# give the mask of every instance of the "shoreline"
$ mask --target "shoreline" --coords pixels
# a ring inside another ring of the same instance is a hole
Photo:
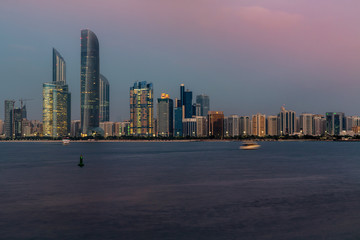
[[[146,140],[144,139],[127,139],[123,140],[70,140],[70,142],[83,143],[99,143],[133,142],[169,142],[167,143],[176,142],[241,142],[245,141],[266,142],[360,142],[360,139],[351,139],[345,140],[337,139],[339,140],[316,139],[180,139],[163,140],[155,139]],[[0,140],[0,143],[8,142],[9,143],[52,143],[50,142],[57,143],[62,143],[62,140]]]

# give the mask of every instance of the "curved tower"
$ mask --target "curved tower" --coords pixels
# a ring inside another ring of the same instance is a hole
[[[62,84],[66,84],[66,64],[63,58],[58,51],[54,48],[53,49],[53,82],[56,83]]]
[[[83,135],[88,135],[95,131],[99,126],[99,82],[99,45],[98,40],[95,34],[91,30],[85,29],[81,31],[81,131]]]

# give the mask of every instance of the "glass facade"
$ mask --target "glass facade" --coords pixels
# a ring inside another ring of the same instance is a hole
[[[130,134],[138,136],[154,136],[154,130],[153,107],[153,87],[152,83],[147,84],[144,80],[143,82],[136,82],[133,87],[130,88]]]
[[[202,94],[201,95],[197,95],[196,98],[196,103],[200,105],[200,116],[207,116],[208,112],[209,110],[210,112],[210,109],[209,96]]]
[[[345,114],[341,112],[327,112],[326,115],[326,133],[332,135],[340,135],[342,131],[346,130],[345,129]]]
[[[223,138],[224,134],[224,116],[223,112],[219,111],[209,111],[208,114],[208,126],[209,134],[207,135],[217,138]]]
[[[99,124],[100,114],[99,110],[100,106],[99,91],[100,91],[99,84],[99,74],[100,70],[99,61],[99,45],[98,40],[96,36],[91,30],[86,29],[81,31],[81,129],[83,136],[91,135],[95,131],[99,128]]]
[[[109,88],[110,88],[108,80],[102,75],[100,73],[100,85],[99,83],[100,88],[99,92],[100,96],[100,122],[106,122],[110,121],[110,116],[109,107],[110,103],[109,92]]]
[[[9,138],[13,138],[14,120],[14,109],[15,101],[11,100],[5,100],[5,115],[4,113],[5,119],[4,127],[5,129],[5,137]]]
[[[53,49],[53,82],[55,82],[61,84],[66,84],[66,66],[65,62],[63,58],[58,51],[54,48]]]
[[[182,107],[179,107],[175,108],[175,136],[179,137],[183,136],[183,131],[182,118],[183,120],[182,114],[183,116],[182,111]]]
[[[43,135],[49,137],[54,137],[54,138],[67,136],[70,134],[71,120],[71,105],[70,107],[71,100],[71,96],[68,90],[68,86],[66,85],[54,83],[44,83],[43,86]]]
[[[157,131],[159,136],[170,137],[168,136],[173,136],[173,100],[166,96],[169,96],[167,95],[163,95],[162,93],[162,97],[157,100],[158,101],[157,114],[158,127]]]

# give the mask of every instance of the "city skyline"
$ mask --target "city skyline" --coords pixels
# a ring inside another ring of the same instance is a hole
[[[360,3],[348,0],[346,4],[332,0],[314,3],[307,1],[261,1],[199,1],[190,3],[186,1],[174,1],[164,4],[157,0],[150,3],[138,0],[117,2],[109,0],[99,3],[95,1],[58,3],[53,1],[44,2],[36,1],[21,1],[3,3],[0,13],[4,36],[0,68],[7,85],[0,89],[1,102],[7,99],[32,98],[36,99],[27,104],[30,119],[41,119],[41,84],[51,80],[51,56],[48,50],[55,46],[67,61],[67,80],[73,96],[72,111],[73,119],[80,119],[79,94],[80,59],[78,38],[80,29],[88,28],[94,31],[100,39],[102,70],[118,92],[111,95],[111,121],[128,120],[129,105],[126,89],[135,81],[146,81],[154,83],[154,97],[158,98],[163,91],[177,97],[177,86],[182,82],[192,90],[194,96],[205,93],[212,98],[212,108],[224,111],[225,115],[235,114],[250,115],[258,112],[270,114],[278,110],[278,106],[285,104],[297,112],[323,113],[329,111],[340,111],[350,115],[359,115],[360,111],[357,107],[357,89],[360,85],[360,73],[357,69],[360,38],[360,33],[354,23],[360,18],[355,10]],[[4,108],[0,107],[0,119],[4,119]],[[89,12],[88,16],[79,13],[82,8]],[[65,10],[68,19],[63,21],[62,15]],[[91,19],[96,12],[99,19]],[[23,29],[21,34],[14,29]]]

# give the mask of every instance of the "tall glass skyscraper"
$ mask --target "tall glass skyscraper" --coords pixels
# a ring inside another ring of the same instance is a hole
[[[152,83],[147,84],[147,81],[141,82],[136,82],[133,87],[130,88],[130,134],[140,136],[154,136],[154,130],[153,107],[153,87]]]
[[[54,48],[53,49],[53,82],[55,82],[61,84],[66,84],[66,66],[65,62],[63,58],[58,51]]]
[[[109,83],[107,79],[102,75],[100,73],[100,85],[99,83],[100,89],[99,91],[100,95],[100,122],[106,122],[110,121],[110,117],[109,106],[110,102],[109,93]]]
[[[15,101],[11,100],[5,100],[5,114],[4,112],[5,120],[4,126],[5,130],[5,134],[6,138],[13,138],[14,128],[14,109]]]
[[[100,70],[99,61],[99,43],[97,38],[95,34],[91,31],[87,29],[81,30],[81,129],[83,136],[91,135],[95,130],[96,132],[99,126],[100,114],[99,107],[100,109],[100,101],[99,74]]]
[[[326,133],[332,135],[340,135],[342,131],[346,130],[345,129],[345,114],[341,112],[326,112]]]
[[[69,93],[68,86],[66,83],[66,65],[64,60],[57,50],[53,49],[53,83],[43,83],[43,135],[49,137],[61,137],[68,136],[70,132],[71,124],[71,94]]]
[[[157,99],[158,104],[157,111],[158,135],[161,136],[166,137],[173,136],[173,100],[169,98],[169,94],[162,93],[161,98]]]
[[[209,96],[208,96],[204,94],[200,94],[202,95],[197,95],[196,98],[196,103],[200,105],[200,116],[207,116],[208,112],[209,110],[210,112],[210,109]]]

